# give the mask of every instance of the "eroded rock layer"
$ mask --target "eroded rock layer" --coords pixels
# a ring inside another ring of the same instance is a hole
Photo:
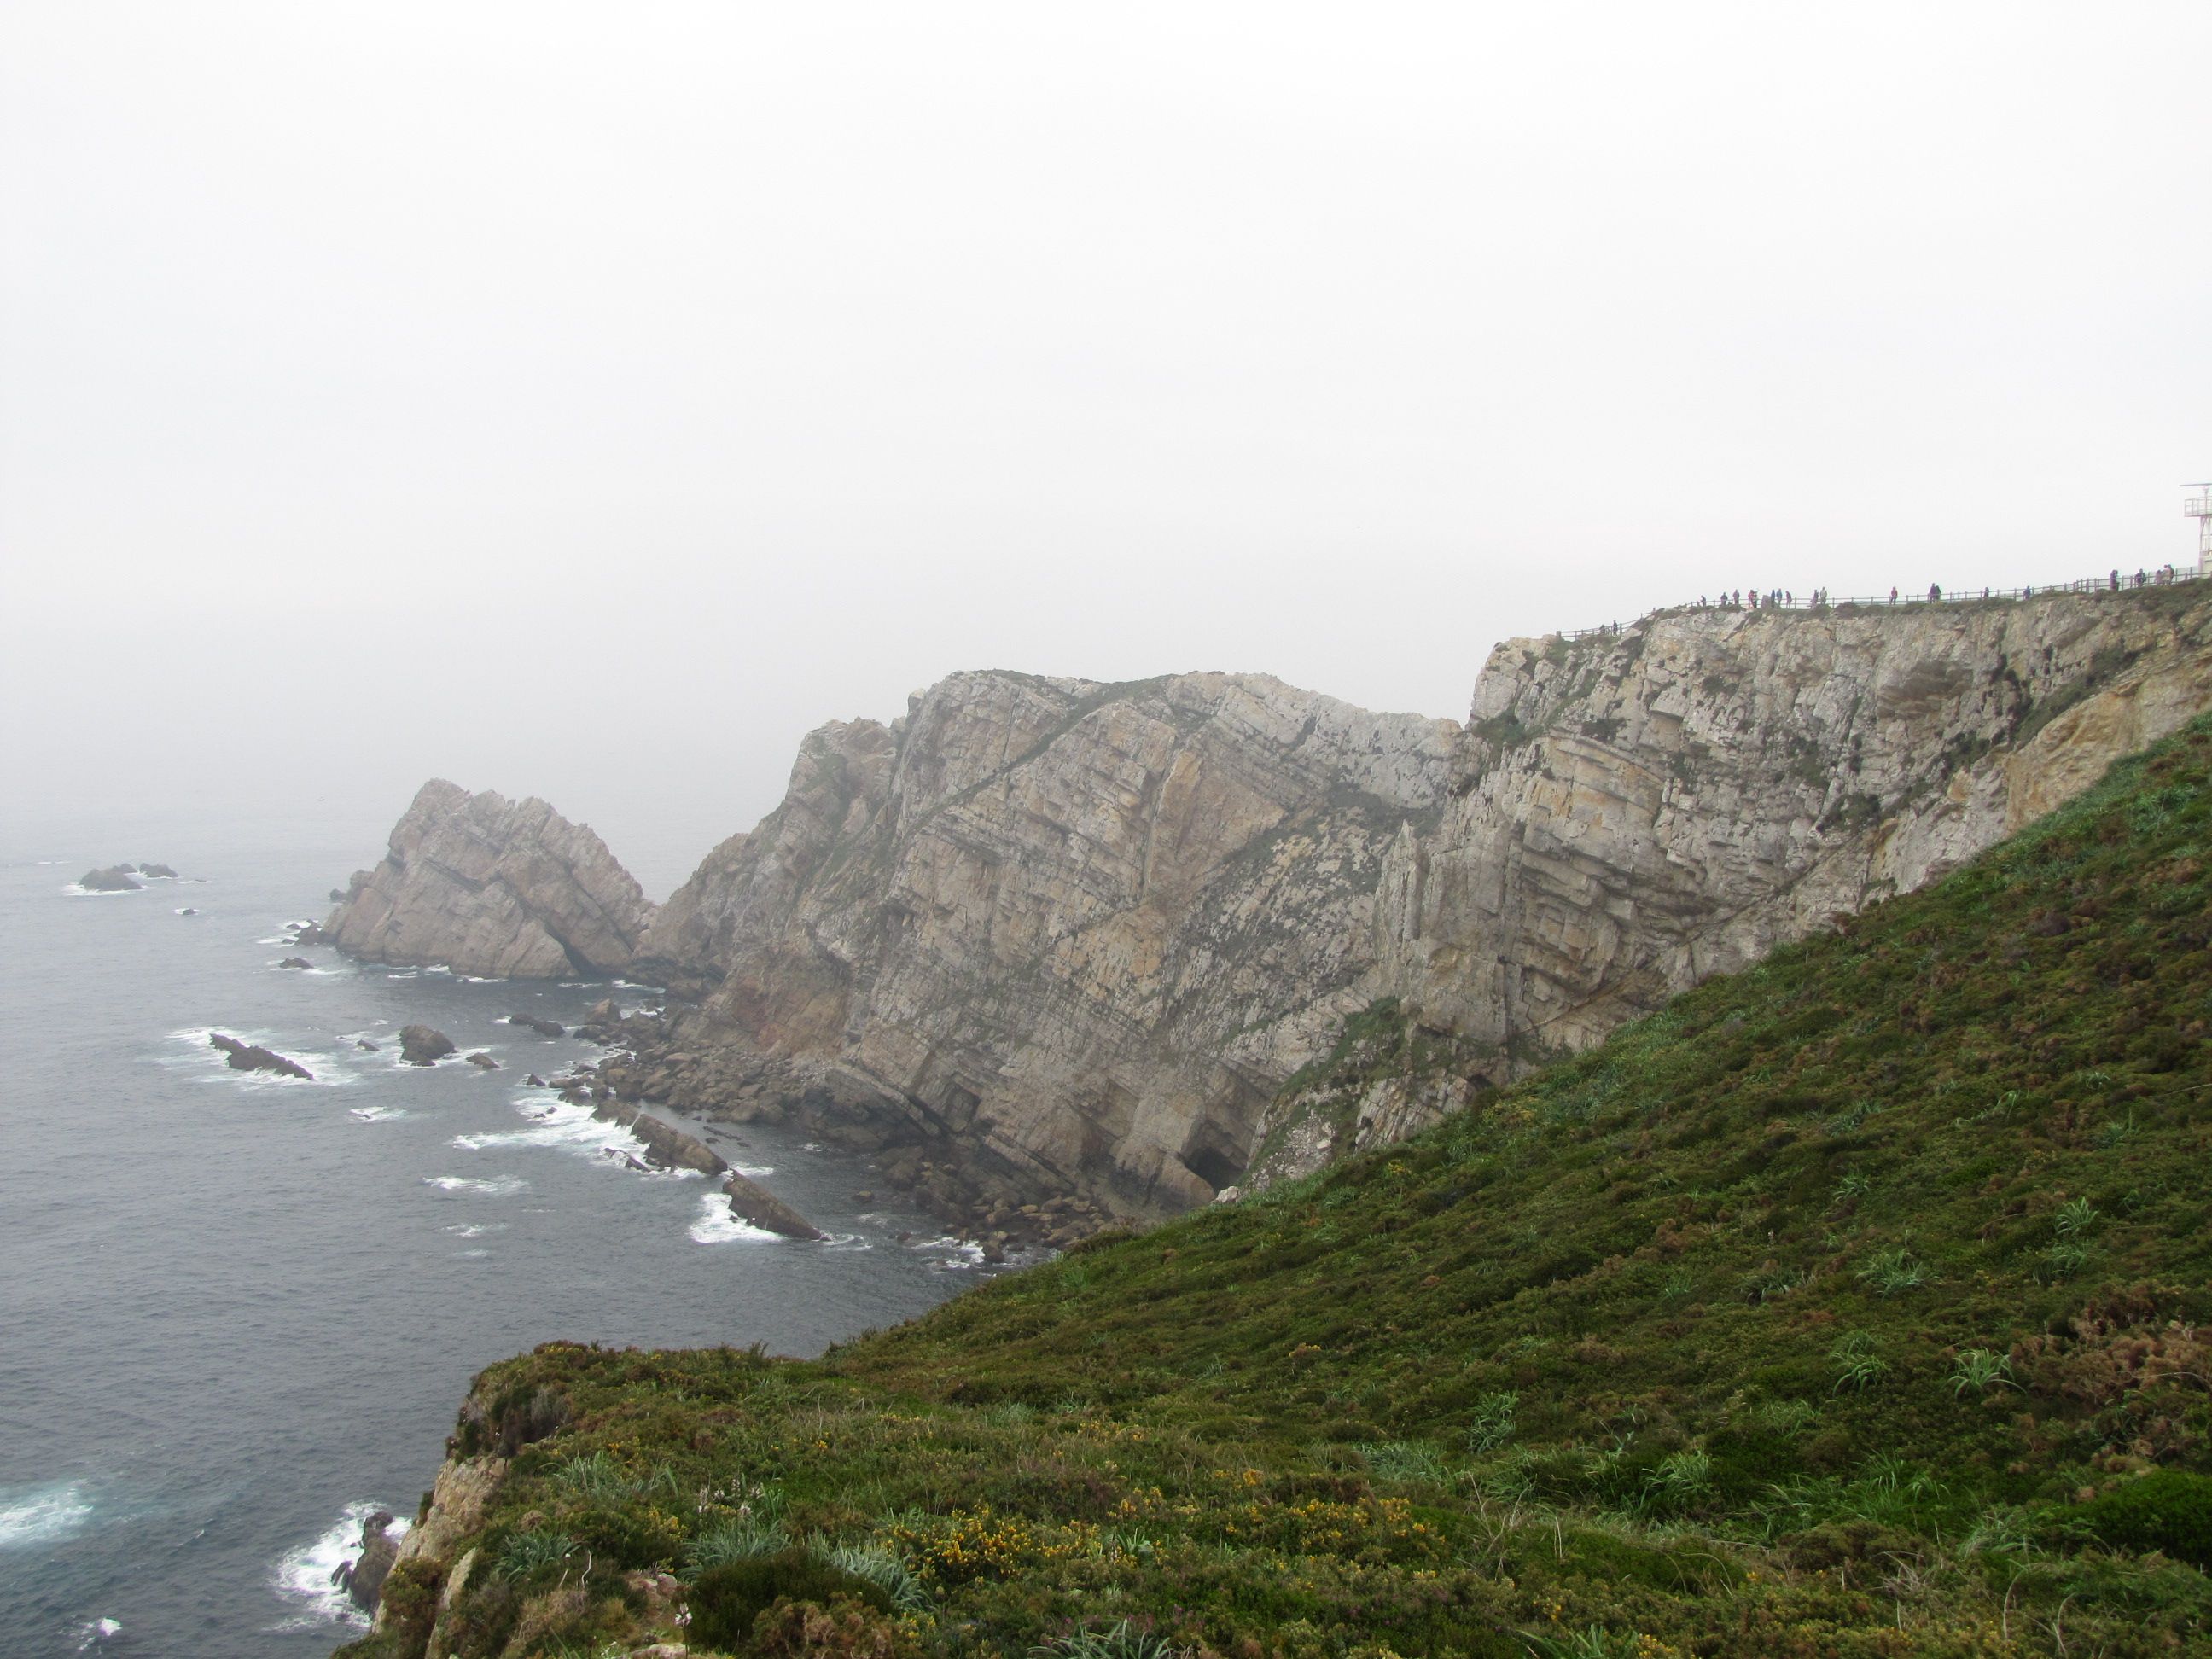
[[[392,831],[386,856],[375,868],[358,872],[320,933],[323,940],[365,959],[408,965],[449,965],[455,972],[485,976],[547,978],[620,973],[628,968],[653,912],[641,889],[588,827],[570,823],[539,799],[510,802],[495,792],[471,793],[441,779],[425,784]]]

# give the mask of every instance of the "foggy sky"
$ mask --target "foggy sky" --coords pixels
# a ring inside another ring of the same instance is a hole
[[[2212,7],[2164,5],[1652,6],[232,4],[0,9],[0,815],[22,824],[176,809],[323,810],[381,829],[427,775],[547,799],[598,828],[655,890],[777,799],[800,733],[829,718],[898,714],[909,689],[977,665],[1119,679],[1200,667],[1263,671],[1370,706],[1459,716],[1492,643],[1735,587],[2002,586],[2195,557],[2175,485],[2212,475]]]

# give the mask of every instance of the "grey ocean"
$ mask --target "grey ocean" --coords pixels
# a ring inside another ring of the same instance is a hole
[[[16,1659],[77,1653],[181,1659],[284,1659],[325,1653],[352,1633],[328,1578],[371,1505],[412,1516],[472,1373],[491,1361],[553,1338],[654,1346],[732,1343],[803,1355],[927,1308],[973,1280],[972,1256],[914,1214],[857,1204],[866,1166],[754,1127],[715,1144],[834,1236],[828,1245],[782,1242],[736,1225],[708,1181],[639,1173],[605,1152],[625,1135],[523,1082],[598,1051],[501,1024],[510,1011],[568,1023],[604,995],[652,1006],[644,987],[514,985],[344,963],[325,950],[279,948],[281,925],[324,913],[326,890],[380,849],[359,826],[258,824],[46,831],[0,854],[0,1653]],[[401,1067],[392,1036],[409,1021],[430,1023],[501,1066]],[[206,1040],[210,1030],[235,1034],[302,1060],[312,1084],[232,1073]],[[170,863],[189,879],[100,897],[70,890],[83,870],[124,858]],[[275,965],[291,954],[311,957],[313,972]]]

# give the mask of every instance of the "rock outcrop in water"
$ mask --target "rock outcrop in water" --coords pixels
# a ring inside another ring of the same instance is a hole
[[[638,885],[589,828],[570,823],[541,799],[509,800],[493,792],[470,793],[441,779],[426,784],[392,832],[387,856],[375,869],[357,872],[320,936],[356,957],[398,964],[449,966],[457,972],[482,976],[548,978],[620,973],[628,968],[653,910]]]
[[[1469,1088],[1550,1053],[1583,1047],[1688,985],[1941,873],[2087,786],[2112,763],[2212,705],[2212,607],[2190,586],[1878,611],[1662,612],[1613,635],[1501,645],[1478,681],[1468,724],[1367,712],[1257,676],[1193,674],[1118,686],[999,672],[957,675],[912,700],[902,720],[833,723],[805,738],[782,804],[751,832],[728,839],[637,933],[625,965],[696,1000],[652,1021],[607,1009],[581,1029],[629,1050],[601,1067],[595,1091],[708,1116],[798,1118],[823,1139],[884,1160],[887,1181],[974,1226],[1048,1238],[1083,1214],[1172,1212],[1240,1181],[1264,1141],[1271,1176],[1424,1127],[1467,1092],[1427,1087],[1322,1124],[1277,1091],[1361,1010],[1383,997],[1462,1055]],[[399,902],[410,851],[398,875],[357,884],[334,927],[373,890],[394,933],[419,931]]]
[[[143,886],[133,866],[126,864],[93,870],[81,877],[76,884],[86,891],[102,892],[139,890]]]
[[[400,1539],[389,1530],[396,1519],[390,1511],[378,1510],[365,1520],[360,1549],[355,1559],[342,1564],[331,1577],[361,1611],[372,1613],[377,1610],[384,1583],[397,1559]]]
[[[210,1035],[210,1044],[224,1054],[229,1068],[250,1072],[265,1072],[301,1080],[313,1081],[313,1074],[297,1062],[260,1045],[248,1044],[237,1038],[218,1033]]]
[[[399,1035],[403,1063],[427,1067],[457,1051],[455,1043],[444,1033],[422,1024],[410,1024],[403,1028]]]

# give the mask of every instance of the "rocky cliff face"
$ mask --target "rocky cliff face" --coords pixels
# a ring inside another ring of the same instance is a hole
[[[1097,1188],[1139,1212],[1201,1202],[1240,1171],[1256,1116],[1274,1087],[1352,1008],[1370,968],[1373,894],[1386,849],[1443,800],[1454,726],[1444,720],[1373,714],[1261,677],[1194,674],[1123,686],[981,672],[956,676],[913,700],[903,720],[827,726],[805,740],[784,803],[750,836],[724,845],[661,912],[640,961],[717,988],[683,1039],[688,1050],[718,1036],[836,1066],[831,1103],[953,1142],[1024,1188]]]
[[[1419,1024],[1489,1056],[1469,1069],[1501,1079],[1510,1063],[1587,1045],[1712,973],[1735,970],[1838,918],[1941,875],[2094,783],[2109,765],[2212,706],[2212,603],[2195,585],[2106,595],[1820,613],[1729,611],[1662,613],[1615,636],[1512,641],[1497,648],[1478,683],[1440,822],[1431,832],[1402,834],[1388,857],[1376,905],[1374,985]],[[1283,1102],[1266,1125],[1269,1174],[1294,1174],[1352,1146],[1395,1139],[1427,1126],[1466,1091],[1382,1078],[1356,1109],[1322,1123],[1311,1100]]]
[[[1948,870],[2092,783],[2109,764],[2212,705],[2212,605],[2193,585],[2118,593],[1865,611],[1662,612],[1615,635],[1507,642],[1482,671],[1468,724],[1367,712],[1260,677],[1195,673],[1119,686],[1006,673],[959,674],[915,698],[902,720],[830,724],[805,740],[783,803],[751,833],[727,840],[655,915],[594,838],[544,807],[430,785],[331,922],[339,943],[362,953],[500,974],[622,969],[663,979],[695,1005],[623,1035],[631,1054],[602,1067],[595,1090],[709,1116],[799,1114],[829,1140],[888,1157],[888,1178],[980,1224],[1046,1237],[1103,1211],[1157,1216],[1247,1178],[1271,1179],[1418,1130],[1521,1065],[1587,1044],[1692,984]],[[1361,1065],[1279,1091],[1385,999],[1395,1027],[1360,1028]]]
[[[509,800],[493,792],[471,793],[435,779],[424,786],[392,832],[387,856],[374,869],[358,872],[322,932],[325,941],[368,960],[415,965],[447,964],[458,972],[488,976],[552,978],[622,972],[629,967],[653,911],[639,886],[589,828],[568,823],[541,799]]]

